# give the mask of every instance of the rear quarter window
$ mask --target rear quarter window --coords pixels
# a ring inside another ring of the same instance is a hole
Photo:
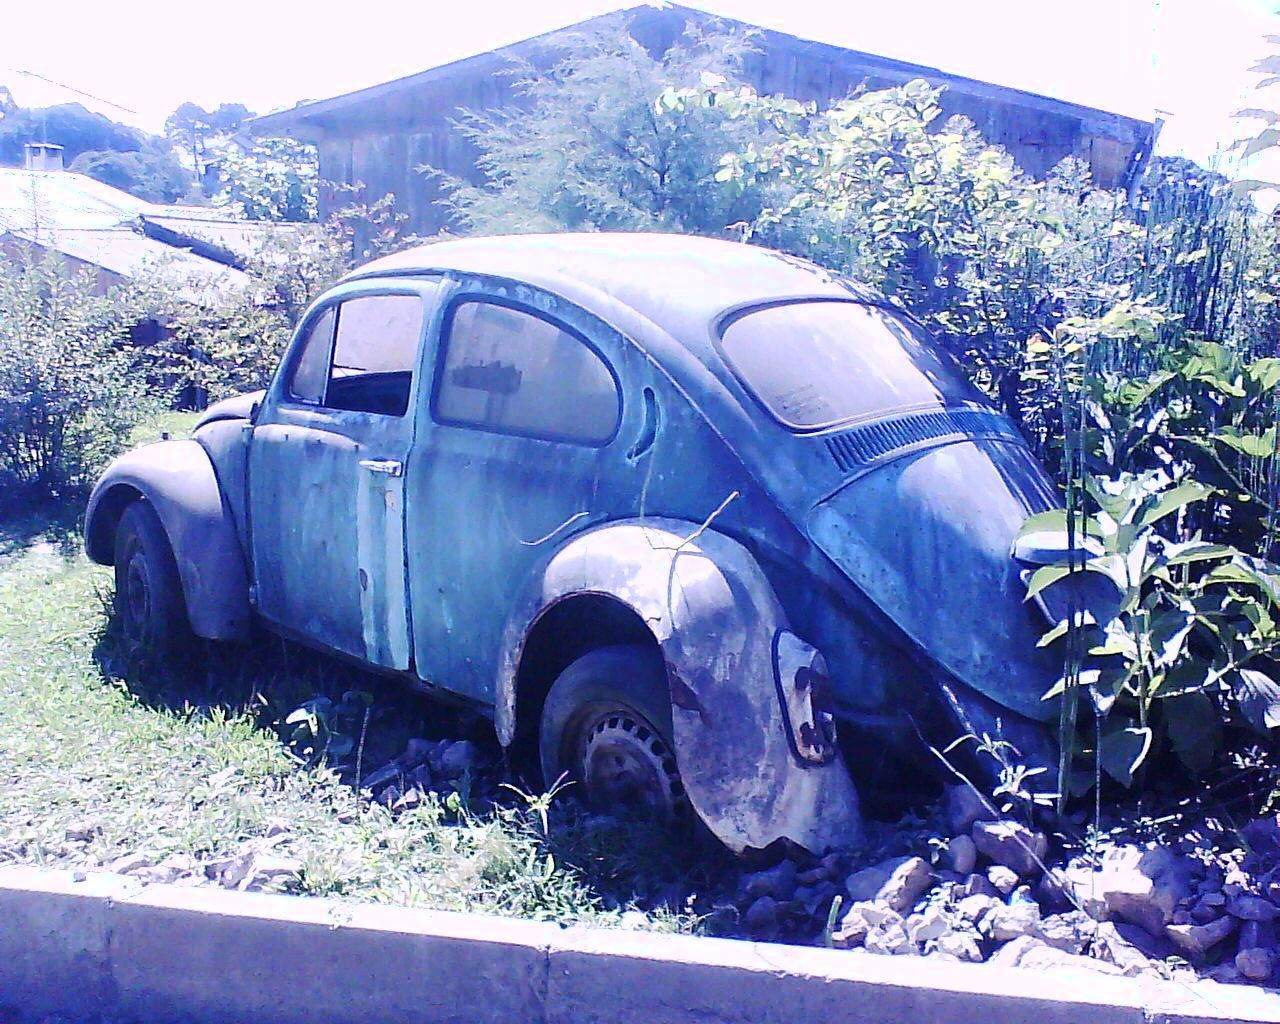
[[[863,303],[839,300],[791,302],[752,308],[734,315],[720,327],[720,346],[732,371],[776,419],[795,431],[816,430],[905,410],[937,408],[981,401],[979,394],[921,330],[887,309]]]
[[[440,371],[432,408],[437,421],[500,433],[589,445],[604,445],[615,435],[622,404],[616,379],[604,359],[577,334],[536,313],[488,301],[466,300],[457,304],[447,316]]]

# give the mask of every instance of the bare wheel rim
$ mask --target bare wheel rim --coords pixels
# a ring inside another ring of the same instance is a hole
[[[141,636],[150,617],[152,597],[150,578],[145,556],[139,547],[131,553],[126,565],[125,582],[125,599],[124,606],[127,630],[131,635]]]
[[[687,818],[689,806],[672,751],[651,725],[629,711],[615,709],[593,717],[584,730],[581,755],[582,780],[589,802],[600,809],[625,811],[662,822],[669,822]]]

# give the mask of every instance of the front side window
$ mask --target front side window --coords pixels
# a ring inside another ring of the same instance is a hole
[[[574,333],[534,313],[490,302],[469,300],[457,304],[448,320],[442,363],[433,409],[437,420],[501,433],[595,445],[604,444],[614,435],[620,414],[620,395],[613,375],[601,357]]]
[[[287,390],[289,398],[294,401],[317,405],[322,404],[328,377],[330,356],[336,319],[336,308],[330,307],[314,320],[301,344],[302,348],[294,362]]]
[[[414,366],[416,362],[423,321],[423,303],[417,295],[372,295],[349,299],[339,305],[332,361],[323,404],[329,408],[401,416],[407,411]]]
[[[960,372],[939,354],[920,330],[882,307],[847,301],[805,301],[758,307],[739,314],[721,328],[721,347],[733,371],[779,421],[794,430],[814,430],[900,411],[982,401]]]

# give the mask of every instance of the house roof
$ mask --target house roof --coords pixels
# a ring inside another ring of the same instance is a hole
[[[153,275],[189,299],[204,305],[252,288],[251,278],[243,272],[244,261],[277,225],[237,220],[227,211],[203,207],[150,203],[82,174],[69,171],[34,171],[0,166],[0,234],[53,251],[101,269],[118,278],[139,280]]]
[[[1006,102],[1043,112],[1145,125],[1151,122],[1019,89],[957,75],[936,68],[803,38],[666,2],[659,10],[649,6],[634,7],[596,17],[493,50],[469,56],[404,77],[326,99],[303,101],[288,109],[260,116],[247,123],[250,130],[259,137],[284,132],[366,103],[424,89],[454,78],[489,75],[508,66],[512,58],[525,57],[553,42],[558,35],[615,17],[676,17],[690,22],[716,22],[760,32],[768,47],[789,51],[802,60],[826,60],[852,63],[879,77],[902,83],[919,77],[975,97]]]
[[[158,280],[188,301],[203,306],[215,305],[233,296],[251,291],[254,287],[252,279],[242,271],[151,239],[129,228],[63,228],[37,232],[9,231],[0,234],[60,254],[73,260],[105,271],[114,278],[133,281]]]

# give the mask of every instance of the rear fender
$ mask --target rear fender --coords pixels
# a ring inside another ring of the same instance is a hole
[[[785,614],[755,560],[745,548],[725,535],[680,521],[653,518],[617,522],[578,535],[553,556],[507,629],[496,689],[496,722],[501,742],[509,745],[515,735],[516,683],[523,643],[542,612],[570,595],[589,593],[606,595],[629,607],[646,623],[664,656],[672,704],[673,738],[682,778],[692,806],[716,837],[734,852],[763,848],[784,837],[814,852],[855,842],[861,830],[856,793],[840,755],[805,759],[798,750],[785,716],[797,707],[783,708],[784,680],[775,674],[775,663],[790,664],[796,657]]]
[[[250,634],[249,582],[243,555],[230,509],[224,500],[211,461],[198,441],[186,439],[156,442],[125,454],[111,463],[94,488],[87,507],[85,523],[86,551],[91,559],[106,566],[113,563],[116,526],[128,502],[145,496],[159,516],[174,552],[192,630],[199,636],[219,640],[247,640]]]

